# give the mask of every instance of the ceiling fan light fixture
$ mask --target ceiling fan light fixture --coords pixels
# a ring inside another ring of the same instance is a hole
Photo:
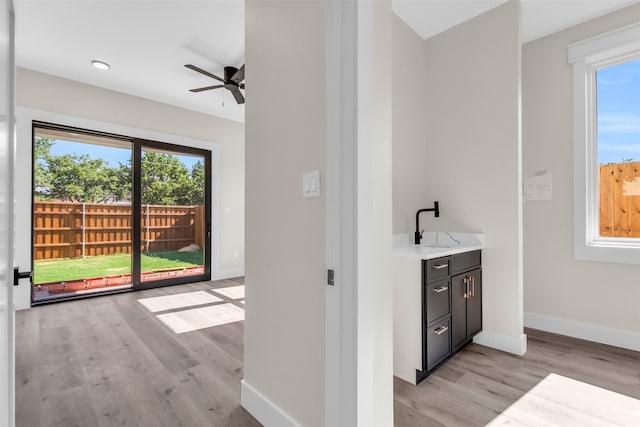
[[[110,69],[110,65],[107,63],[103,61],[97,60],[92,60],[91,63],[92,66],[98,70],[107,71]]]

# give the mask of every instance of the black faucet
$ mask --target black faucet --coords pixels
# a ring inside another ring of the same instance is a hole
[[[427,209],[421,209],[417,211],[416,216],[416,230],[414,234],[414,242],[416,245],[420,244],[424,230],[420,231],[419,221],[419,217],[420,213],[425,212],[434,212],[434,217],[439,217],[439,202],[434,200],[434,207]]]

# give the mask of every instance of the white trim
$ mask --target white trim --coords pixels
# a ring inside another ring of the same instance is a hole
[[[244,277],[244,269],[231,269],[229,270],[216,270],[214,274],[213,270],[211,280],[215,281],[216,280],[221,280],[233,278]]]
[[[568,50],[568,62],[573,63],[583,60],[587,60],[587,62],[597,62],[602,60],[607,57],[623,55],[631,51],[640,49],[640,23],[636,23],[621,28],[574,43],[570,44]]]
[[[41,110],[23,107],[16,107],[16,123],[17,139],[16,162],[23,167],[16,169],[15,208],[17,212],[31,212],[31,181],[32,147],[31,134],[32,124],[34,120],[99,131],[136,138],[165,142],[188,147],[200,148],[211,151],[212,182],[211,197],[212,249],[211,260],[211,272],[212,278],[224,275],[219,269],[219,255],[220,231],[219,220],[222,215],[220,211],[219,168],[220,147],[218,143],[158,132],[105,122]],[[17,234],[24,237],[16,241],[16,254],[15,261],[16,265],[31,266],[31,215],[21,215],[16,217],[15,229]],[[31,296],[28,281],[24,280],[16,289],[16,305],[20,310],[31,306]]]
[[[640,351],[640,333],[636,332],[610,328],[598,325],[585,323],[546,315],[525,312],[524,317],[526,327],[568,336],[627,349],[636,351]]]
[[[241,406],[245,409],[265,427],[299,427],[300,425],[275,404],[265,397],[243,379],[241,382]]]
[[[357,427],[374,427],[384,425],[382,420],[376,418],[376,398],[378,393],[375,375],[376,371],[375,336],[375,319],[377,314],[376,299],[375,254],[374,245],[375,221],[373,216],[374,200],[373,178],[374,174],[374,132],[373,121],[374,107],[373,52],[373,3],[366,0],[358,0],[356,24],[357,38],[357,82],[357,161],[356,173],[357,189],[356,196],[357,204],[356,208],[357,284],[357,336]]]
[[[16,152],[15,91],[15,8],[13,0],[8,3],[9,21],[9,52],[8,63],[6,67],[8,75],[8,97],[6,101],[8,105],[7,118],[7,141],[9,145],[8,172],[9,179],[8,186],[8,201],[15,201],[15,171],[17,167],[16,158]],[[8,341],[8,376],[7,380],[8,392],[6,403],[8,408],[7,415],[4,421],[8,422],[8,426],[15,426],[15,376],[15,351],[16,347],[15,334],[15,291],[10,268],[7,273],[7,295],[8,323],[7,327]],[[7,239],[9,253],[6,262],[7,267],[15,266],[15,254],[11,251],[15,247],[16,233],[9,232]],[[9,230],[14,230],[16,215],[15,204],[8,203],[7,209]]]
[[[568,49],[568,59],[573,65],[573,91],[574,199],[574,257],[579,260],[632,264],[640,264],[640,239],[610,238],[599,237],[599,198],[597,145],[596,72],[599,68],[613,65],[640,57],[640,23],[629,26],[570,45]]]
[[[526,334],[520,334],[519,336],[515,337],[485,330],[476,335],[473,340],[474,343],[482,345],[510,353],[520,356],[523,356],[527,350],[527,338]]]
[[[325,425],[338,427],[357,426],[357,288],[357,272],[355,268],[357,259],[356,238],[357,211],[356,207],[357,139],[357,93],[356,89],[357,75],[357,7],[355,1],[330,2],[326,2],[326,84],[327,102],[326,219],[326,255],[327,269],[335,270],[335,286],[326,286],[325,315]]]

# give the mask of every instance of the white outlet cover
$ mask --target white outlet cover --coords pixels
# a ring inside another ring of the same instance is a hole
[[[320,175],[318,170],[313,172],[303,174],[303,197],[320,197]]]

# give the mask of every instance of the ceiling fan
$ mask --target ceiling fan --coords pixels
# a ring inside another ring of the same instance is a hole
[[[230,91],[238,104],[242,104],[246,101],[240,90],[245,88],[245,84],[241,82],[244,80],[244,70],[245,66],[243,64],[239,69],[232,66],[224,67],[224,79],[206,71],[192,64],[186,64],[185,67],[202,74],[215,79],[223,83],[223,84],[216,85],[198,88],[189,90],[192,92],[200,92],[220,88],[224,88]]]

